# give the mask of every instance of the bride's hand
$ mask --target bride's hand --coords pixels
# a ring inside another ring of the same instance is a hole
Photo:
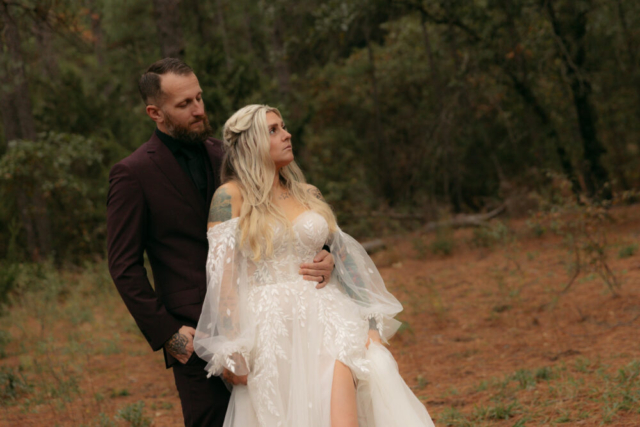
[[[381,339],[378,331],[373,329],[370,329],[368,333],[368,338],[366,346],[367,350],[368,349],[371,342],[374,342],[378,344],[382,345]]]
[[[240,376],[236,375],[227,369],[225,368],[223,373],[222,376],[227,382],[235,386],[238,385],[247,385],[247,375],[242,375]]]

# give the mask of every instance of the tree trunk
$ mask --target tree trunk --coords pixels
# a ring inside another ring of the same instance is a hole
[[[225,59],[227,71],[231,71],[232,67],[232,62],[230,48],[226,29],[224,15],[223,13],[224,9],[222,2],[224,0],[216,0],[216,12],[217,22],[221,33],[223,45],[223,50],[225,55]]]
[[[102,66],[104,63],[104,36],[102,28],[101,11],[97,7],[94,0],[88,0],[88,6],[91,16],[91,29],[93,38],[94,50],[95,55],[98,66]]]
[[[180,22],[180,9],[179,7],[181,0],[153,0],[157,32],[160,43],[161,56],[183,59],[185,47],[182,34]]]
[[[572,164],[567,152],[561,142],[556,129],[551,120],[549,115],[539,102],[530,86],[515,75],[514,73],[507,71],[508,76],[511,78],[514,88],[523,100],[532,110],[542,125],[545,137],[554,142],[554,146],[564,175],[570,180],[574,194],[578,195],[580,192],[580,186],[578,181]]]
[[[38,3],[34,11],[38,19],[33,25],[33,31],[35,38],[41,65],[45,75],[51,80],[55,79],[58,75],[59,70],[57,60],[54,49],[52,48],[53,34],[50,20],[51,9],[45,4]]]
[[[370,34],[370,28],[368,24],[365,29],[365,37],[369,63],[369,69],[371,81],[371,90],[374,114],[374,121],[373,125],[376,135],[374,153],[374,160],[375,168],[378,172],[378,186],[385,199],[392,204],[394,197],[392,177],[381,172],[388,169],[389,160],[387,147],[389,147],[387,135],[382,125],[382,116],[380,110],[380,101],[377,77],[375,57],[371,43]]]
[[[587,11],[572,11],[566,15],[571,16],[571,21],[567,27],[570,31],[566,35],[564,29],[557,17],[551,1],[544,2],[560,52],[560,56],[566,68],[570,88],[573,95],[574,106],[577,114],[579,131],[583,144],[584,157],[583,172],[589,196],[594,197],[601,196],[605,198],[611,198],[610,190],[608,186],[609,176],[601,161],[603,155],[606,151],[597,134],[597,114],[591,100],[592,87],[586,76],[584,67],[586,60],[585,38],[587,29]]]
[[[0,12],[4,26],[4,41],[6,48],[4,63],[6,74],[2,80],[6,86],[3,91],[3,94],[8,97],[8,107],[16,110],[10,114],[14,116],[16,124],[12,125],[5,129],[5,134],[9,128],[14,130],[16,134],[7,134],[7,141],[19,139],[35,140],[36,136],[35,125],[32,114],[32,109],[24,65],[22,55],[21,42],[17,24],[11,15],[9,10],[9,6],[5,1],[0,0]]]
[[[271,34],[272,47],[274,52],[274,60],[275,72],[280,92],[283,97],[288,98],[291,91],[290,78],[290,74],[286,59],[286,50],[284,44],[282,30],[282,22],[276,10],[273,17],[273,26]]]
[[[627,20],[627,14],[621,0],[617,0],[617,9],[623,32],[629,60],[629,68],[628,70],[629,80],[634,83],[637,96],[637,100],[636,104],[638,113],[640,113],[640,73],[638,73],[638,61],[637,46],[633,38],[633,33],[629,28]]]
[[[0,89],[0,105],[2,113],[5,136],[7,142],[15,140],[35,140],[37,136],[22,55],[21,41],[17,23],[11,15],[8,4],[4,1],[0,0],[0,21],[3,25],[4,41],[2,48],[4,55],[0,70],[4,84]],[[37,260],[40,255],[49,255],[51,251],[51,232],[46,210],[46,203],[42,194],[37,188],[37,182],[35,187],[30,193],[27,189],[17,194],[19,214],[26,232],[28,249],[33,259]]]

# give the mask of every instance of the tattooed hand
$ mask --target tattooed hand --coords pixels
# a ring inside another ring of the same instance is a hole
[[[174,334],[164,345],[167,352],[177,359],[180,363],[185,364],[189,359],[194,351],[193,342],[193,338],[195,335],[195,329],[187,326],[182,326],[179,331]]]

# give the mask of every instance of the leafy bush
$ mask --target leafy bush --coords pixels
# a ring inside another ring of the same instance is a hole
[[[20,226],[1,231],[9,234],[0,240],[9,244],[0,247],[0,256],[27,259],[33,254],[17,252],[16,248],[26,248],[25,220],[31,224],[44,220],[50,223],[47,228],[38,229],[38,237],[43,238],[42,234],[49,234],[46,238],[50,240],[57,260],[77,261],[88,254],[103,253],[106,230],[105,219],[105,203],[108,186],[108,166],[124,154],[122,147],[104,140],[87,138],[83,136],[63,133],[41,133],[36,141],[10,141],[8,150],[0,159],[0,196],[5,203],[9,203],[14,209],[0,211],[0,221]],[[41,200],[45,205],[38,204]]]

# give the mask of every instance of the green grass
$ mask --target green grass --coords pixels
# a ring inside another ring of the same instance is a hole
[[[121,354],[123,347],[123,339],[138,341],[141,335],[137,330],[135,334],[124,331],[126,325],[133,323],[128,316],[126,320],[117,319],[107,307],[115,307],[122,304],[108,272],[105,261],[85,265],[82,269],[60,270],[50,263],[15,265],[10,294],[6,294],[6,303],[0,317],[0,358],[13,357],[18,364],[16,368],[0,367],[0,406],[16,406],[24,413],[47,410],[72,417],[79,400],[85,408],[88,403],[96,413],[102,412],[101,402],[110,394],[108,390],[83,390],[81,384],[95,372],[90,364],[93,356]],[[117,421],[103,414],[93,420],[87,425],[96,426],[122,425],[122,421]],[[129,396],[130,392],[125,389],[111,391],[112,397]],[[82,396],[87,393],[91,397],[87,403]],[[135,413],[132,408],[124,413]]]
[[[520,369],[510,374],[482,381],[455,396],[450,393],[444,393],[442,398],[473,402],[473,409],[468,409],[471,404],[445,408],[437,418],[437,425],[460,426],[490,426],[501,420],[513,420],[514,426],[537,425],[574,425],[577,421],[587,419],[599,419],[603,425],[615,425],[616,420],[622,413],[640,414],[640,360],[633,361],[617,368],[581,356],[572,361],[558,363],[553,366],[545,366],[535,369]],[[593,402],[598,404],[597,410],[593,409]]]

